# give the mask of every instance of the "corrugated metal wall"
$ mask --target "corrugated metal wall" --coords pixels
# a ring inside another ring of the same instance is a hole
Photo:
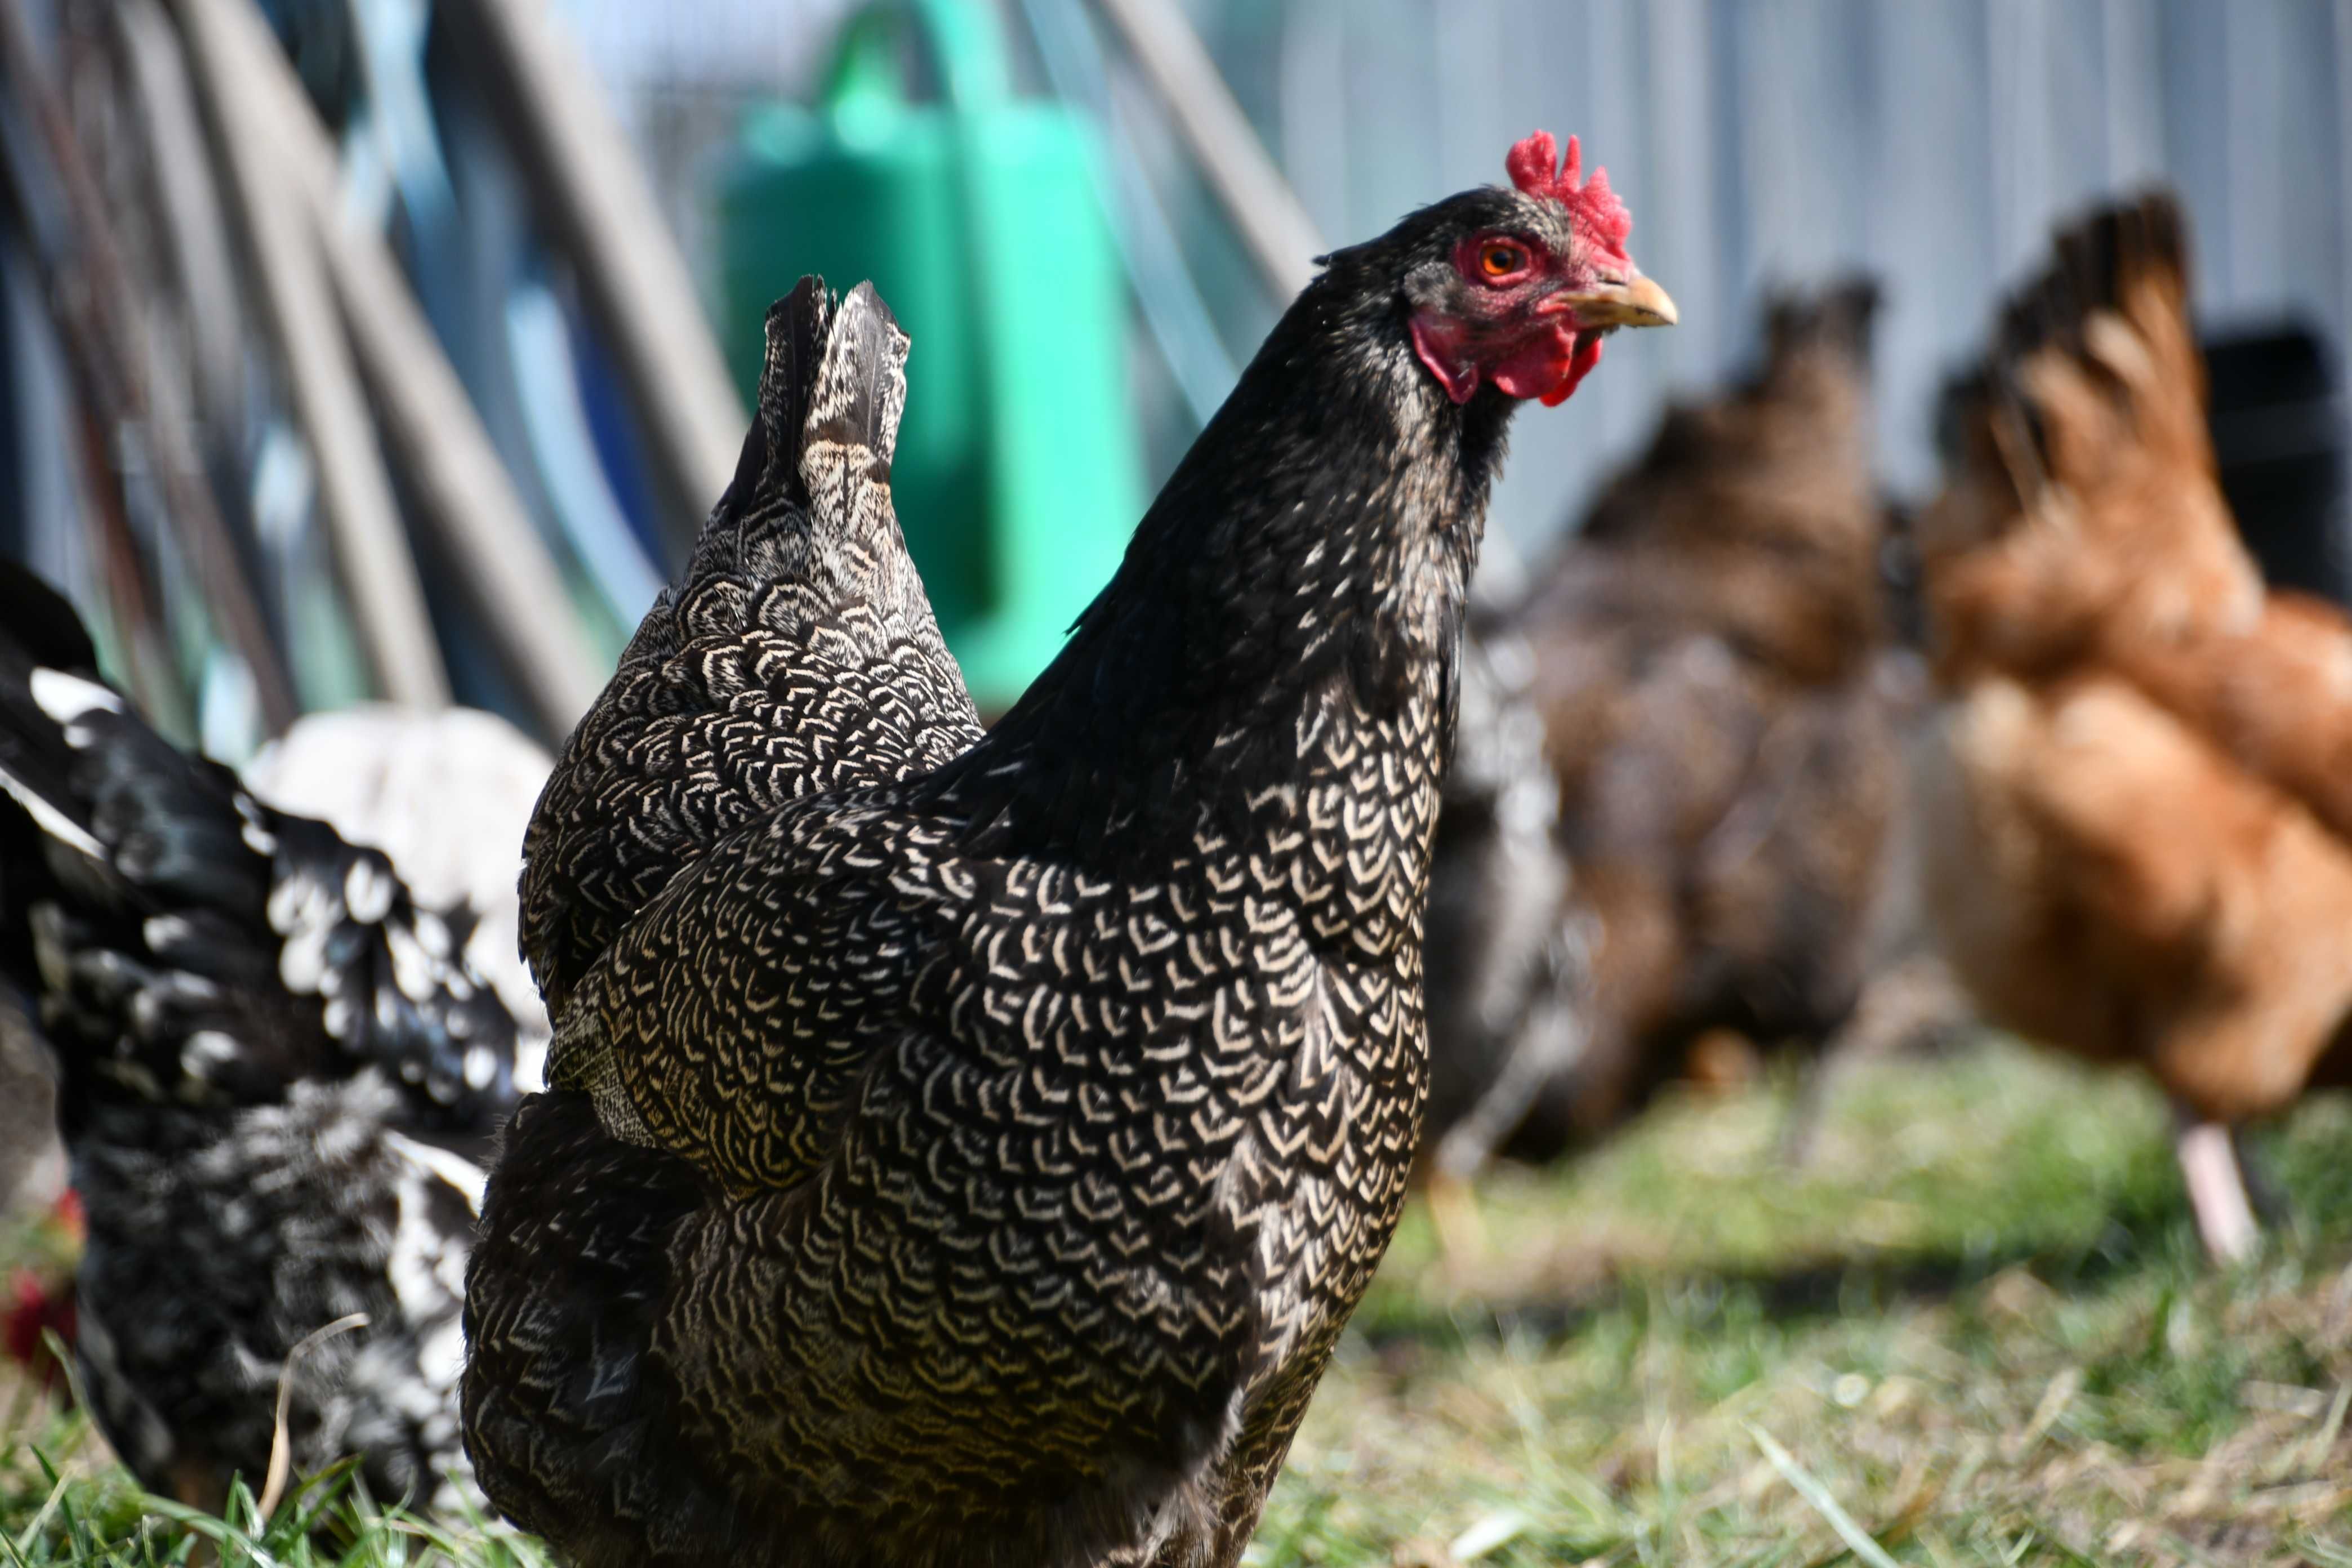
[[[2105,192],[2168,178],[2182,188],[2200,226],[2200,305],[2217,320],[2305,314],[2341,341],[2352,307],[2347,88],[2352,88],[2352,0],[1192,0],[1192,9],[1240,95],[1327,234],[1338,241],[1375,233],[1413,205],[1499,174],[1504,148],[1535,126],[1580,133],[1635,213],[1634,253],[1683,307],[1680,329],[1617,340],[1600,380],[1563,412],[1523,418],[1496,520],[1525,545],[1545,540],[1604,469],[1644,437],[1664,397],[1710,384],[1746,354],[1764,291],[1864,268],[1889,289],[1881,340],[1882,443],[1889,482],[1915,491],[1933,480],[1926,413],[1936,383],[1974,343],[1998,292],[2038,250],[2051,219]],[[798,86],[845,0],[568,1],[610,80],[641,105],[676,95],[700,71],[737,90],[763,70],[782,87]],[[1262,318],[1244,269],[1209,268],[1205,278],[1244,325]],[[673,135],[656,155],[684,190],[691,152]]]
[[[1412,203],[1498,174],[1502,148],[1536,125],[1580,132],[1635,214],[1634,255],[1675,294],[1685,323],[1674,331],[1618,339],[1599,380],[1559,417],[1523,418],[1497,518],[1526,543],[1542,540],[1603,468],[1648,430],[1659,398],[1709,383],[1748,350],[1762,292],[1859,268],[1881,276],[1889,291],[1881,336],[1882,444],[1889,482],[1911,489],[1933,482],[1927,407],[1940,375],[1975,342],[2000,289],[2036,255],[2052,219],[2107,192],[2168,178],[2182,188],[2200,226],[2200,306],[2218,320],[2302,313],[2341,341],[2352,307],[2346,91],[2352,87],[2352,0],[1292,0],[1275,36],[1280,68],[1233,70],[1319,223],[1333,236],[1372,233]],[[1232,0],[1205,17],[1232,57],[1265,42],[1265,6]]]

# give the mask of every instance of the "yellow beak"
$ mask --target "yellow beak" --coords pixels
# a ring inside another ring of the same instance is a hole
[[[1572,311],[1580,329],[1675,326],[1679,319],[1675,305],[1664,289],[1652,279],[1637,274],[1622,282],[1603,284],[1586,290],[1556,295],[1546,304]]]

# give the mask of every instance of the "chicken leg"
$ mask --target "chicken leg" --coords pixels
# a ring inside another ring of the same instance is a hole
[[[2219,1122],[2199,1121],[2184,1108],[2177,1108],[2176,1150],[2201,1239],[2214,1263],[2230,1266],[2245,1261],[2253,1253],[2259,1234],[2250,1196],[2237,1157],[2230,1127]]]
[[[1428,1175],[1424,1192],[1443,1262],[1449,1279],[1458,1278],[1486,1254],[1486,1236],[1473,1184],[1468,1179],[1438,1167]]]

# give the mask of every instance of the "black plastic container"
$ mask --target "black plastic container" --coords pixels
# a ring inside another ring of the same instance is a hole
[[[2329,342],[2313,328],[2292,322],[2282,327],[2211,333],[2202,340],[2211,389],[2210,421],[2223,489],[2247,545],[2273,586],[2299,589],[2352,606],[2352,539],[2348,539],[2346,498],[2347,433],[2338,364]]]

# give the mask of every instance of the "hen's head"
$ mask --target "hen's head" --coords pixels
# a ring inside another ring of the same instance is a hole
[[[1538,131],[1513,147],[1507,160],[1512,188],[1486,187],[1461,194],[1415,214],[1370,247],[1401,266],[1414,352],[1452,401],[1464,404],[1486,382],[1507,395],[1555,405],[1570,396],[1601,359],[1602,337],[1618,327],[1672,325],[1677,313],[1666,291],[1641,274],[1625,248],[1633,220],[1599,167],[1584,177],[1577,138],[1570,137],[1563,163],[1550,134]]]

